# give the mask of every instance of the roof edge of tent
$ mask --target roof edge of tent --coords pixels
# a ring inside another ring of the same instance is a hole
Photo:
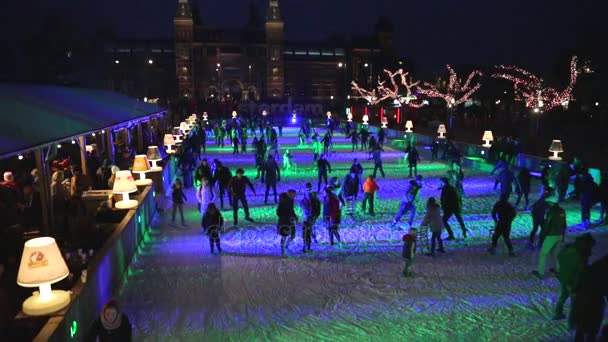
[[[160,116],[169,111],[150,103],[144,103],[145,108],[140,107],[140,111],[145,111],[145,114],[137,115],[118,122],[110,123],[103,123],[103,127],[81,127],[87,129],[84,131],[74,132],[74,134],[58,137],[48,137],[53,139],[38,142],[34,142],[30,145],[24,144],[21,146],[15,146],[17,149],[5,152],[0,152],[0,159],[4,159],[35,150],[46,146],[64,141],[73,139],[79,136],[91,134],[106,129],[114,129],[126,125],[143,121],[155,116]],[[40,89],[45,88],[67,89],[75,92],[74,96],[76,96],[76,92],[84,91],[102,94],[110,94],[114,95],[118,98],[123,97],[125,102],[130,101],[137,105],[138,100],[131,98],[124,94],[118,93],[105,89],[77,88],[53,85],[20,83],[10,83],[0,82],[1,86],[32,87]]]
[[[68,140],[74,139],[78,137],[83,135],[87,135],[98,132],[102,130],[107,130],[120,127],[134,121],[139,122],[154,116],[160,116],[166,113],[168,110],[164,110],[135,118],[134,118],[107,126],[90,130],[72,135],[60,138],[55,139],[35,145],[29,146],[18,150],[0,154],[0,160],[9,158],[25,153],[31,152],[37,149],[42,148]]]

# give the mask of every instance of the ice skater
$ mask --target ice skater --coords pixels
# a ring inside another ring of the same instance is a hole
[[[201,224],[204,232],[208,236],[211,254],[214,254],[214,248],[217,247],[218,253],[222,253],[220,242],[220,234],[223,229],[224,225],[224,219],[222,215],[214,203],[209,203],[203,215]]]
[[[321,154],[319,158],[316,162],[318,177],[318,183],[317,192],[321,191],[320,190],[322,181],[324,182],[326,187],[328,184],[328,172],[331,173],[332,171],[330,163],[325,159],[325,155]]]
[[[294,199],[296,194],[296,190],[288,190],[287,192],[281,193],[279,203],[276,210],[276,214],[278,218],[277,227],[277,231],[281,238],[280,244],[281,248],[281,255],[285,255],[286,250],[288,250],[290,244],[295,238],[297,217],[294,210]]]
[[[198,201],[199,210],[202,216],[206,211],[208,205],[213,202],[215,196],[213,192],[213,188],[210,186],[210,182],[206,178],[202,177],[200,186],[196,189],[196,197]]]
[[[312,183],[308,182],[305,187],[307,191],[300,203],[300,207],[302,208],[302,216],[303,224],[302,228],[303,238],[303,254],[311,250],[311,240],[314,240],[318,245],[315,229],[315,223],[321,212],[321,203],[316,192],[314,192]]]
[[[559,246],[565,238],[567,224],[566,223],[566,211],[559,205],[558,200],[559,195],[554,192],[551,196],[546,199],[549,204],[543,224],[541,226],[541,248],[538,259],[538,266],[537,270],[532,271],[532,276],[533,275],[541,280],[544,279],[546,266],[548,257],[550,257],[555,267],[554,271],[558,271],[556,262],[557,254],[559,250]]]
[[[408,234],[405,234],[402,239],[404,243],[403,246],[402,256],[403,256],[405,263],[403,274],[404,277],[409,277],[413,276],[413,270],[415,258],[416,248],[417,228],[410,228]]]
[[[495,223],[495,227],[491,242],[491,246],[488,250],[489,253],[493,255],[496,253],[497,242],[500,237],[502,237],[504,242],[508,249],[509,256],[513,257],[515,256],[510,239],[511,226],[516,214],[514,207],[508,202],[508,194],[503,194],[498,202],[494,206],[492,212],[492,217]]]
[[[178,177],[175,181],[172,187],[172,223],[175,223],[176,210],[179,209],[181,220],[182,225],[186,225],[183,213],[183,204],[187,199],[183,191],[181,180]]]
[[[278,164],[272,155],[268,155],[268,157],[265,166],[266,173],[264,181],[266,186],[264,204],[268,204],[268,196],[271,188],[273,189],[274,203],[277,204],[277,182],[279,182],[281,178],[280,171]]]
[[[418,175],[415,180],[410,180],[408,188],[405,194],[405,196],[400,205],[399,211],[393,220],[391,227],[395,227],[400,220],[403,215],[408,212],[410,213],[408,224],[409,228],[411,228],[416,214],[416,204],[420,190],[422,186],[422,176]]]
[[[379,170],[382,175],[383,178],[385,178],[385,173],[383,169],[383,166],[381,154],[383,150],[381,147],[377,146],[371,153],[372,153],[372,157],[368,159],[373,159],[374,161],[374,166],[373,177],[376,178],[376,174],[378,170]]]
[[[375,181],[372,175],[367,177],[367,178],[362,187],[362,191],[364,192],[364,197],[362,203],[362,212],[365,213],[367,205],[369,207],[369,215],[375,215],[374,206],[374,197],[375,193],[379,190],[379,187]]]
[[[323,208],[323,218],[329,233],[330,245],[334,247],[334,236],[341,248],[341,240],[339,232],[339,225],[341,221],[341,215],[340,202],[337,196],[333,191],[333,187],[329,186],[325,188],[325,196]]]
[[[230,194],[232,202],[233,212],[233,220],[235,227],[238,223],[238,202],[240,201],[243,207],[245,214],[245,218],[247,221],[254,222],[250,216],[249,209],[246,196],[245,195],[247,185],[251,190],[255,196],[257,195],[254,186],[246,176],[244,176],[244,170],[240,168],[236,172],[236,176],[233,176],[229,182],[228,187]]]
[[[445,253],[445,251],[441,237],[442,229],[443,231],[444,226],[441,214],[441,208],[434,197],[430,197],[427,201],[426,207],[427,211],[420,226],[424,226],[428,225],[432,234],[431,241],[431,249],[430,253],[427,253],[427,256],[435,257],[435,251],[436,243],[439,245],[437,250],[441,253]]]
[[[444,225],[448,233],[448,238],[445,240],[455,240],[454,234],[448,222],[451,216],[454,215],[460,224],[464,240],[467,236],[467,231],[461,214],[462,206],[458,193],[454,187],[450,185],[448,179],[445,177],[441,177],[440,182],[441,197],[440,201],[443,212],[443,219]]]

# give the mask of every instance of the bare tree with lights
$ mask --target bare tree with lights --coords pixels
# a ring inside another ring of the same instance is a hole
[[[418,92],[429,97],[445,99],[450,115],[449,126],[452,127],[453,123],[453,114],[456,107],[461,104],[469,100],[474,93],[481,87],[481,83],[477,82],[473,82],[476,77],[481,77],[482,73],[477,70],[471,72],[464,83],[458,77],[456,73],[450,65],[446,65],[450,75],[447,86],[443,89],[435,85],[425,82],[423,87],[418,87]]]
[[[567,107],[569,102],[573,100],[573,89],[576,83],[579,72],[577,70],[577,57],[573,55],[570,65],[570,80],[569,84],[564,90],[560,91],[552,87],[545,86],[544,80],[528,71],[518,67],[501,65],[497,66],[499,72],[491,76],[494,78],[501,78],[513,82],[516,101],[522,101],[536,113],[544,111],[548,111],[559,106]]]

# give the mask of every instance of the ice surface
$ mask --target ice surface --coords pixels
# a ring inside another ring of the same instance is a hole
[[[492,190],[494,178],[477,171],[466,168],[464,218],[472,237],[465,241],[446,242],[447,253],[431,259],[418,253],[413,278],[402,278],[401,237],[404,231],[391,231],[389,226],[408,181],[401,153],[387,148],[385,167],[387,178],[377,180],[381,189],[376,200],[376,216],[371,217],[360,212],[352,219],[345,216],[340,231],[345,244],[341,249],[328,246],[324,226],[317,224],[320,241],[312,253],[302,254],[301,225],[288,257],[281,257],[274,206],[263,206],[264,186],[256,182],[257,196],[248,196],[255,225],[244,220],[241,210],[238,228],[228,230],[222,237],[223,256],[210,256],[208,240],[202,233],[193,190],[187,193],[187,226],[170,224],[170,203],[162,215],[157,215],[152,228],[152,240],[144,246],[131,267],[130,275],[120,295],[120,299],[134,326],[134,339],[149,341],[326,341],[341,340],[364,341],[533,341],[557,341],[570,339],[566,321],[551,321],[559,286],[555,278],[540,282],[528,274],[536,267],[537,253],[526,249],[526,238],[532,222],[529,213],[520,211],[514,223],[512,235],[518,257],[510,259],[501,240],[496,256],[488,256],[485,251],[489,243],[488,230],[493,224],[489,214],[498,194]],[[306,180],[316,182],[316,174],[310,170],[312,157],[309,150],[293,148],[296,140],[292,131],[291,137],[282,139],[283,148],[289,146],[298,164],[298,173],[284,174],[279,185],[279,192],[292,188],[302,192]],[[447,169],[446,165],[424,159],[419,169],[425,178],[416,222],[420,221],[425,199],[431,196],[438,197],[438,179]],[[342,145],[329,160],[336,171],[329,176],[344,176],[354,155],[362,160],[366,176],[373,168],[365,152],[350,153],[350,149]],[[206,156],[211,159],[218,157],[233,170],[246,165],[247,175],[253,179],[251,154],[232,159],[230,147]],[[566,203],[570,241],[581,231],[578,203]],[[598,243],[595,248],[594,258],[605,253],[608,242],[606,226],[592,229]],[[232,211],[223,211],[227,224],[232,224]],[[537,200],[538,184],[534,184],[531,201]],[[453,227],[458,237],[460,232],[455,221]],[[592,219],[599,215],[595,210]]]

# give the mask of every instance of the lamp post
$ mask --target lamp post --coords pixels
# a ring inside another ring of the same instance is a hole
[[[343,97],[344,101],[344,108],[346,109],[348,106],[347,98],[349,97],[348,92],[348,83],[349,85],[348,79],[347,64],[342,62],[339,62],[337,67],[344,70],[344,93]]]

